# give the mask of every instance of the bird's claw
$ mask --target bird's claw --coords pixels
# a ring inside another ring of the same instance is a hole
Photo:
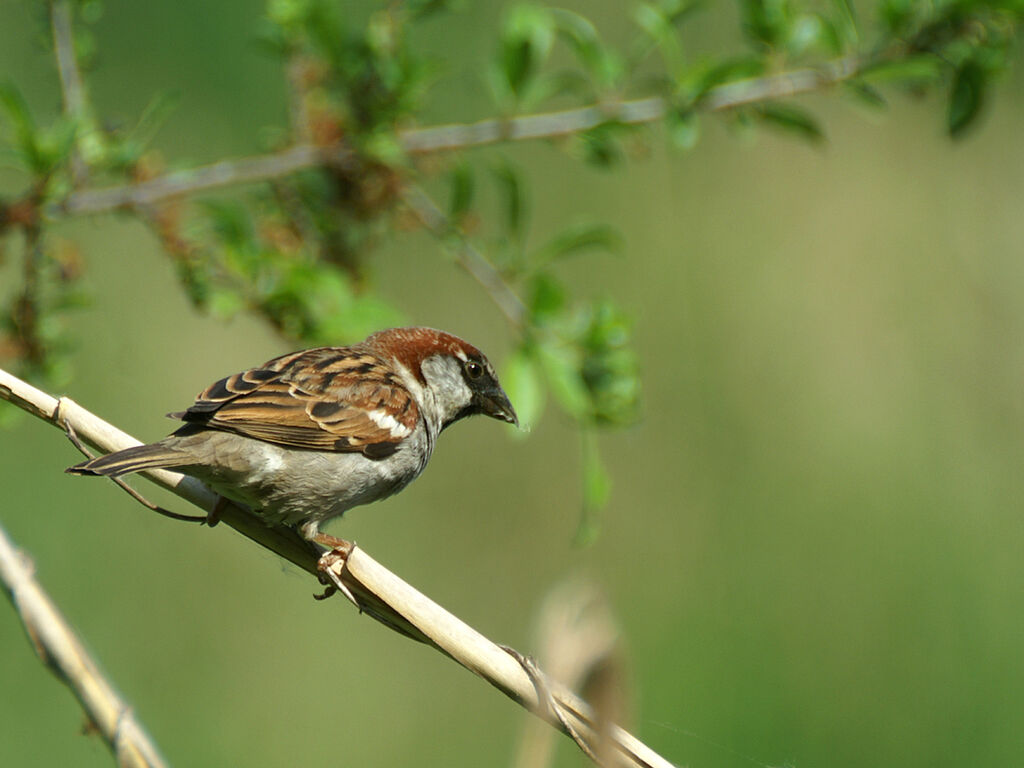
[[[341,575],[345,568],[349,556],[355,548],[354,543],[332,537],[328,537],[324,534],[319,534],[317,538],[331,539],[332,549],[321,556],[317,565],[320,581],[327,586],[323,593],[313,595],[316,600],[324,600],[339,591],[361,610],[360,604],[348,587],[342,582]],[[325,540],[319,543],[327,543]]]

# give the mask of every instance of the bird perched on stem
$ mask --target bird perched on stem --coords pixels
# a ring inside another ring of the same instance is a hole
[[[165,439],[98,457],[69,468],[70,474],[111,476],[168,467],[204,481],[223,496],[250,507],[268,523],[296,527],[306,539],[332,544],[337,540],[319,533],[319,525],[353,507],[382,499],[400,491],[424,470],[442,430],[466,416],[482,414],[517,425],[517,417],[488,360],[477,348],[449,333],[419,327],[382,330],[353,346],[317,348],[288,354],[211,384],[185,412],[169,414],[185,424]]]

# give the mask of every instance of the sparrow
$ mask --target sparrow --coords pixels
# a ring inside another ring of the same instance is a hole
[[[319,525],[351,508],[386,498],[403,489],[424,470],[442,430],[468,416],[480,413],[518,426],[518,418],[490,363],[476,347],[450,334],[427,327],[385,329],[352,346],[317,348],[291,353],[215,382],[200,393],[190,409],[168,415],[185,423],[165,439],[94,458],[66,469],[72,474],[113,477],[155,468],[171,468],[205,482],[223,497],[247,505],[269,525],[294,527],[309,541],[333,540],[319,531]]]

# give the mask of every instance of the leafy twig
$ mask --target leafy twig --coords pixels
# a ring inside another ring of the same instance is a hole
[[[563,718],[590,745],[597,739],[597,720],[588,705],[534,668],[528,673],[512,653],[495,644],[387,570],[359,548],[353,547],[340,577],[359,602],[362,611],[414,639],[425,642],[484,679],[517,702],[561,730]],[[79,437],[105,452],[130,447],[138,442],[67,398],[56,399],[0,369],[0,397],[59,427],[71,426]],[[230,504],[218,509],[224,523],[315,575],[320,554],[290,529],[268,527],[245,508]],[[670,763],[621,728],[615,727],[608,731],[615,747],[615,764],[650,768],[669,768]],[[145,476],[209,512],[218,498],[198,481],[167,470],[155,470]],[[536,680],[542,680],[550,696],[540,697]]]
[[[92,214],[108,212],[140,205],[151,205],[178,197],[196,194],[224,187],[272,180],[314,167],[343,163],[354,155],[345,147],[321,147],[309,145],[297,145],[278,153],[220,162],[183,171],[174,172],[137,184],[128,184],[74,192],[59,205],[56,212],[71,214]]]
[[[57,209],[68,214],[91,214],[107,212],[138,204],[153,204],[167,199],[234,185],[266,181],[317,166],[342,163],[352,157],[352,150],[342,145],[326,147],[301,144],[277,153],[221,162],[188,170],[170,173],[139,184],[130,184],[73,192]],[[608,103],[575,109],[464,124],[454,124],[407,130],[399,134],[400,144],[406,152],[414,155],[466,149],[500,142],[561,138],[580,133],[607,122],[635,125],[656,122],[665,116],[668,106],[664,98],[652,97]],[[728,83],[709,89],[696,106],[697,111],[716,112],[817,91],[840,83],[857,75],[865,65],[855,58],[841,58],[817,68],[806,68]]]
[[[409,131],[402,134],[402,144],[407,152],[414,154],[471,148],[506,141],[562,138],[580,133],[607,122],[636,125],[654,122],[664,118],[668,105],[663,97],[649,98],[605,103],[587,107],[505,119],[491,119],[469,124],[451,124]],[[700,101],[697,110],[707,112],[719,112],[763,101],[781,99],[812,92],[835,85],[856,75],[863,65],[856,59],[842,58],[816,68],[806,68],[728,83],[710,89]]]

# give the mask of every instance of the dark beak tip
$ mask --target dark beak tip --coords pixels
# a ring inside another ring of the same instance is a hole
[[[495,408],[486,410],[487,415],[497,420],[500,420],[514,425],[518,428],[519,424],[518,417],[513,408],[507,404],[496,404]]]
[[[492,403],[493,407],[487,410],[488,415],[496,419],[512,424],[518,428],[519,426],[519,419],[514,409],[506,399],[504,402],[498,402]]]

